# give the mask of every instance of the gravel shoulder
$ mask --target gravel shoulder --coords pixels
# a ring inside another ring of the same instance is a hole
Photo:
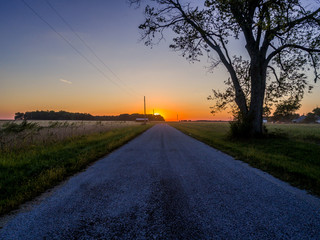
[[[130,142],[97,162],[84,171],[71,178],[60,187],[55,189],[37,204],[18,214],[8,221],[0,231],[0,239],[165,239],[320,239],[320,199],[279,180],[267,174],[183,134],[166,124],[158,124]]]

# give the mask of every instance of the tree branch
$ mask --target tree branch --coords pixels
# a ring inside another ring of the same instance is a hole
[[[275,70],[272,66],[268,65],[268,68],[272,70],[273,74],[274,75],[276,80],[278,83],[278,88],[282,88],[280,79],[279,79],[277,74]]]
[[[288,28],[287,32],[288,31],[292,28],[298,24],[299,24],[307,20],[313,19],[312,20],[316,19],[313,17],[320,12],[320,8],[318,8],[318,9],[310,14],[295,20],[287,23],[283,25],[279,25],[279,26],[273,29],[271,29],[271,32],[275,33],[280,31],[282,29]]]
[[[195,29],[199,32],[205,42],[213,49],[217,52],[220,58],[220,59],[225,66],[229,72],[235,88],[236,94],[236,98],[235,100],[243,113],[247,113],[248,111],[245,96],[241,87],[235,71],[232,65],[228,61],[226,57],[217,43],[212,39],[210,35],[207,34],[204,30],[188,17],[177,0],[177,3],[174,3],[176,7],[180,12],[184,18],[187,23],[188,23]],[[212,40],[214,41],[210,41],[210,37]]]
[[[269,55],[267,58],[267,63],[269,63],[274,56],[278,54],[282,51],[287,48],[291,48],[300,49],[305,51],[309,53],[314,52],[320,53],[320,49],[307,48],[307,47],[302,46],[294,44],[286,44],[281,46],[271,53]]]

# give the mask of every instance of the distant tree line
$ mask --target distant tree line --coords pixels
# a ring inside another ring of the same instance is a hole
[[[295,112],[300,108],[301,104],[297,101],[293,100],[288,100],[276,106],[276,109],[272,116],[267,118],[269,120],[275,122],[284,122],[305,123],[320,123],[320,108],[318,107],[315,108],[310,112],[305,115],[299,115],[299,114]]]
[[[21,119],[30,120],[84,120],[107,121],[134,121],[138,118],[144,118],[144,116],[145,115],[136,113],[132,114],[121,114],[117,116],[94,116],[88,113],[74,113],[63,111],[55,112],[57,111],[40,111],[35,111],[27,112],[23,113],[19,112],[15,113],[15,120]],[[146,115],[149,121],[165,121],[165,119],[160,115],[146,114],[148,115]]]

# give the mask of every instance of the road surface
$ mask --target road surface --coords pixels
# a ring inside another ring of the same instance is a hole
[[[100,160],[83,172],[71,178],[51,195],[32,207],[29,211],[18,214],[0,230],[0,239],[167,239],[320,239],[320,199],[288,185],[259,170],[252,168],[237,160],[185,135],[166,124],[158,124],[129,143]]]

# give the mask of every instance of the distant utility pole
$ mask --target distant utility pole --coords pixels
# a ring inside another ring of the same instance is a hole
[[[179,118],[177,113],[177,121],[179,121]]]
[[[146,126],[146,100],[144,95],[144,123]]]

